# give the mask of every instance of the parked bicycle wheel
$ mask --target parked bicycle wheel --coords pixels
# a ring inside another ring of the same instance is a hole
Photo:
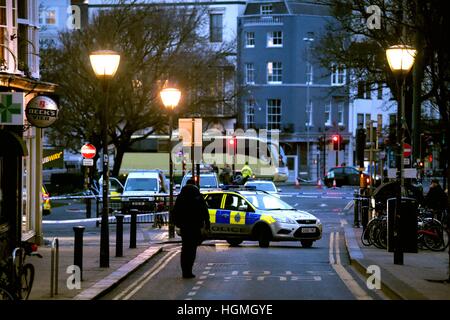
[[[2,287],[0,287],[0,300],[15,300],[13,295],[6,289]]]
[[[382,226],[384,227],[380,229],[378,236],[378,243],[381,247],[382,249],[386,249],[387,247],[387,226]]]
[[[424,231],[423,237],[423,241],[426,247],[431,250],[434,251],[441,251],[444,247],[443,236],[442,238],[443,231],[442,227],[437,226],[435,225],[431,225],[433,226],[428,226]]]
[[[364,230],[361,236],[361,241],[364,246],[371,246],[372,244],[371,240],[369,236],[370,233],[372,229],[376,223],[376,219],[372,219],[367,225]]]
[[[31,291],[34,279],[35,271],[34,266],[30,264],[25,264],[22,269],[20,275],[20,286],[19,295],[20,299],[24,299],[24,300],[28,299],[29,296]]]

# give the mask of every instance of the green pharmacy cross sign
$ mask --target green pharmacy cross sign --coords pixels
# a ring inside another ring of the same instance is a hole
[[[22,123],[23,103],[13,102],[14,94],[10,93],[0,94],[0,124],[14,124],[21,125]],[[20,121],[13,121],[13,115],[20,115]],[[22,102],[23,100],[23,94],[19,94],[22,96]]]

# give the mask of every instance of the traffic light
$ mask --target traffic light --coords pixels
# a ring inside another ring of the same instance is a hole
[[[333,150],[339,150],[340,138],[340,136],[338,135],[334,135],[332,136]]]
[[[234,155],[236,154],[237,146],[237,138],[235,137],[233,137],[228,140],[228,147],[229,153]]]
[[[358,164],[362,167],[364,166],[364,153],[366,142],[366,134],[364,129],[362,128],[356,130],[356,156]]]

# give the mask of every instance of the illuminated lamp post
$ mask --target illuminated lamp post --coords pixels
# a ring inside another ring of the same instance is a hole
[[[102,143],[103,157],[103,180],[102,184],[103,192],[102,199],[103,203],[101,219],[100,257],[100,268],[109,268],[109,224],[108,220],[109,212],[109,168],[108,145],[108,92],[109,82],[114,76],[118,68],[120,61],[120,56],[117,52],[109,50],[101,50],[90,53],[90,62],[97,78],[101,80],[103,92],[105,97],[103,109]]]
[[[175,230],[174,228],[172,211],[173,205],[173,171],[172,148],[172,125],[173,111],[175,107],[177,107],[181,97],[181,91],[175,88],[166,87],[161,90],[160,95],[162,101],[165,107],[167,108],[169,117],[169,178],[170,182],[169,199],[169,238],[175,238]]]
[[[416,54],[416,50],[409,46],[401,45],[390,46],[386,51],[386,55],[391,71],[396,79],[398,90],[397,123],[397,151],[396,155],[397,177],[398,186],[396,194],[396,209],[395,213],[396,221],[400,218],[401,211],[402,189],[404,183],[402,173],[404,165],[403,162],[404,154],[403,145],[403,123],[405,119],[405,104],[404,89],[405,79],[413,65]],[[403,249],[400,242],[400,229],[397,222],[395,223],[394,232],[394,264],[403,265]]]

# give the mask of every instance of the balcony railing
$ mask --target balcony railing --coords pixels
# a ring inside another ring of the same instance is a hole
[[[259,15],[255,16],[247,16],[243,17],[243,24],[244,26],[253,25],[283,25],[283,16],[277,15],[279,16],[272,16],[274,15],[268,16],[262,16]]]

